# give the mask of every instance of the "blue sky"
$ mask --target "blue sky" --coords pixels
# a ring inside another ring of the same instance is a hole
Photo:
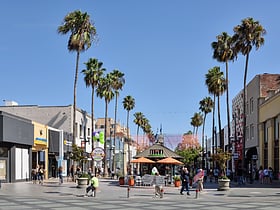
[[[120,95],[118,117],[119,123],[126,124],[126,112],[123,108],[121,101],[125,96],[130,95],[135,98],[135,106],[130,115],[130,126],[132,134],[136,134],[136,128],[132,122],[134,112],[141,112],[148,118],[155,133],[162,123],[164,134],[180,135],[192,129],[190,119],[194,113],[199,111],[199,101],[209,94],[205,85],[205,75],[209,69],[215,66],[220,66],[224,71],[225,65],[212,59],[211,42],[216,41],[216,36],[225,31],[232,35],[234,26],[240,24],[242,19],[252,17],[260,22],[267,31],[265,38],[265,45],[257,51],[253,49],[249,61],[248,82],[257,74],[266,73],[279,73],[279,68],[280,2],[273,0],[237,0],[233,1],[211,0],[81,0],[50,0],[46,1],[30,0],[25,1],[15,0],[2,0],[1,5],[0,21],[1,29],[0,41],[1,67],[0,100],[13,100],[22,105],[34,105],[47,106],[68,105],[73,103],[73,84],[76,54],[68,52],[67,45],[69,35],[59,35],[56,31],[66,14],[78,9],[89,14],[95,25],[98,35],[98,42],[80,56],[80,71],[85,68],[84,62],[93,57],[99,59],[108,72],[117,69],[125,73],[126,83]],[[229,64],[230,92],[230,100],[243,88],[244,57],[240,55],[237,61]],[[77,106],[90,112],[91,98],[90,88],[86,88],[81,72],[78,79],[77,96]],[[100,99],[95,99],[95,117],[104,117],[104,102]],[[223,127],[226,122],[225,95],[221,101]],[[211,136],[211,115],[206,124],[206,135]],[[114,102],[112,101],[109,108],[109,117],[114,117]]]

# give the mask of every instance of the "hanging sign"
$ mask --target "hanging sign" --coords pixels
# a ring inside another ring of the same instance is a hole
[[[103,160],[103,159],[105,155],[103,148],[99,147],[97,147],[92,151],[91,155],[93,160],[94,159],[95,161],[99,161]]]

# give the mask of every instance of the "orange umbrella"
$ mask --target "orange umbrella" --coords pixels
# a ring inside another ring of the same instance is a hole
[[[183,165],[183,163],[171,157],[167,157],[167,158],[162,159],[156,162],[159,163],[166,164],[170,164]]]
[[[154,161],[144,157],[140,157],[140,158],[132,160],[131,163],[156,163]]]

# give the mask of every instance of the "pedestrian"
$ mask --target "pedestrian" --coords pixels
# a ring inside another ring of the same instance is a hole
[[[181,172],[180,178],[182,183],[181,190],[180,189],[180,194],[183,195],[183,191],[185,190],[187,191],[187,195],[190,195],[189,190],[189,177],[190,175],[188,170],[186,167],[182,169]]]
[[[264,178],[264,183],[267,184],[269,183],[269,178],[270,180],[269,175],[269,173],[268,168],[266,168],[263,170]]]
[[[62,175],[63,171],[63,167],[61,166],[59,166],[58,170],[59,182],[60,186],[63,182],[63,176]]]
[[[215,168],[213,172],[214,177],[215,181],[216,184],[218,182],[219,170],[218,168]]]
[[[270,183],[272,183],[273,177],[273,171],[272,167],[269,167],[268,171]]]
[[[203,190],[203,184],[204,174],[204,170],[200,169],[199,169],[197,173],[194,177],[194,183],[197,183],[197,185],[196,189],[200,192]]]
[[[90,195],[88,194],[91,190],[92,192],[91,196],[93,196],[95,197],[96,195],[96,191],[99,186],[99,181],[97,177],[96,177],[92,174],[90,181],[90,185],[86,188],[86,192],[85,197],[87,197]]]
[[[155,167],[153,167],[152,170],[151,175],[155,175],[157,172],[159,175],[159,172],[157,168]]]
[[[71,165],[70,171],[70,175],[72,179],[73,182],[74,180],[74,165]]]
[[[155,186],[154,184],[155,188],[155,197],[158,197],[158,195],[161,199],[163,196],[163,190],[162,183],[160,183],[160,179],[159,178],[160,174],[156,172],[155,175],[154,180]]]
[[[32,180],[33,184],[36,184],[37,178],[37,176],[36,169],[32,169]]]
[[[41,165],[38,170],[39,184],[43,185],[41,184],[43,184],[44,176],[44,170],[43,165]]]
[[[259,176],[259,181],[262,185],[264,181],[264,177],[263,168],[261,165],[258,172]]]

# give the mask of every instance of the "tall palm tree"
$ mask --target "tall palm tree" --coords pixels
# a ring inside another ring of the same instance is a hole
[[[128,165],[129,170],[128,172],[130,176],[131,173],[131,154],[130,145],[131,141],[130,143],[129,130],[129,114],[131,110],[135,107],[135,99],[131,96],[130,95],[126,96],[123,100],[123,107],[127,112],[127,131],[128,147]]]
[[[143,146],[141,147],[146,148],[147,146],[147,141],[145,144],[145,138],[147,133],[146,132],[150,126],[150,122],[149,121],[145,116],[142,120],[141,128],[143,132],[143,139],[142,137]]]
[[[221,126],[220,107],[220,96],[224,93],[226,86],[226,80],[225,80],[223,72],[220,71],[220,67],[216,66],[211,69],[210,68],[208,72],[206,75],[206,79],[205,84],[206,84],[208,88],[208,92],[211,94],[213,94],[214,98],[217,97],[218,104],[218,118],[219,128],[219,132],[221,135]],[[213,140],[214,138],[214,129],[215,131],[214,124],[214,114],[213,115],[213,120],[212,135]],[[221,136],[220,134],[220,142],[222,141]],[[215,109],[215,98],[214,100],[214,107]],[[214,110],[213,108],[213,114],[214,112]],[[217,143],[216,146],[217,148]]]
[[[263,37],[266,33],[266,31],[263,26],[258,22],[260,21],[255,21],[253,18],[249,17],[250,18],[242,19],[241,24],[234,27],[234,33],[233,38],[235,42],[235,49],[239,54],[239,52],[246,57],[244,74],[243,87],[243,130],[242,147],[243,145],[242,154],[242,165],[243,169],[247,169],[246,168],[245,155],[246,127],[246,88],[249,57],[251,51],[254,46],[257,51],[264,43],[264,37]],[[245,172],[244,170],[242,171]]]
[[[152,128],[150,124],[148,119],[146,119],[145,122],[142,127],[144,134],[145,137],[147,137],[146,139],[145,150],[147,146],[148,148],[150,144],[150,139],[149,137],[152,132]]]
[[[204,114],[203,119],[202,136],[202,142],[203,158],[203,165],[204,163],[204,133],[206,118],[207,114],[211,112],[213,108],[214,104],[213,99],[212,101],[211,97],[206,97],[204,98],[199,102],[200,106],[199,108],[203,113]]]
[[[119,94],[119,90],[123,90],[122,89],[125,83],[124,73],[120,72],[120,71],[115,69],[116,70],[112,70],[114,71],[110,73],[112,77],[112,87],[114,91],[115,95],[115,109],[114,124],[114,128],[113,145],[114,145],[113,152],[113,161],[112,170],[115,170],[115,158],[116,140],[116,130],[117,112],[118,98]]]
[[[99,60],[95,58],[91,58],[84,64],[86,65],[86,69],[82,70],[82,72],[84,75],[84,80],[86,84],[86,87],[90,87],[89,86],[92,88],[91,101],[91,120],[92,118],[91,125],[91,130],[92,136],[91,134],[92,152],[94,149],[94,140],[93,136],[94,128],[94,99],[95,89],[98,85],[98,83],[99,79],[103,76],[103,72],[107,71],[106,70],[105,68],[102,68],[103,63],[98,61]],[[94,167],[94,161],[92,161],[92,170]]]
[[[73,115],[73,140],[75,145],[76,143],[76,92],[78,77],[78,69],[79,63],[80,53],[87,50],[87,49],[91,47],[92,42],[95,40],[96,34],[96,29],[93,24],[90,20],[90,16],[86,13],[82,13],[81,11],[77,10],[75,11],[70,13],[65,16],[62,25],[61,25],[57,28],[58,33],[65,35],[65,34],[70,33],[70,37],[68,43],[68,49],[71,53],[73,51],[77,52],[76,61],[76,67],[74,81],[74,91],[73,96],[74,94]]]
[[[136,140],[137,150],[137,154],[139,151],[139,145],[138,147],[139,143],[138,139],[139,133],[139,129],[143,124],[143,120],[145,117],[143,113],[141,112],[136,112],[135,114],[134,112],[134,117],[135,117],[133,121],[137,126],[137,135]]]
[[[216,37],[217,41],[213,42],[212,43],[211,45],[213,49],[213,58],[217,60],[218,62],[222,62],[226,64],[226,96],[227,116],[227,125],[228,131],[227,135],[229,143],[228,149],[230,146],[230,133],[231,135],[230,128],[230,122],[229,93],[229,86],[228,67],[228,61],[232,61],[236,58],[236,54],[234,48],[234,43],[232,37],[230,36],[225,32],[224,32]]]
[[[103,160],[104,164],[104,176],[107,177],[108,175],[107,155],[106,149],[107,147],[107,129],[108,109],[108,105],[113,98],[114,96],[114,92],[112,86],[112,78],[111,74],[107,74],[105,77],[101,78],[100,78],[97,89],[97,96],[98,96],[105,99],[105,116],[104,135],[104,145],[105,155]]]
[[[198,133],[198,127],[200,127],[203,123],[203,117],[201,113],[200,112],[196,112],[191,119],[191,125],[193,126],[194,130],[193,130],[197,137]]]

